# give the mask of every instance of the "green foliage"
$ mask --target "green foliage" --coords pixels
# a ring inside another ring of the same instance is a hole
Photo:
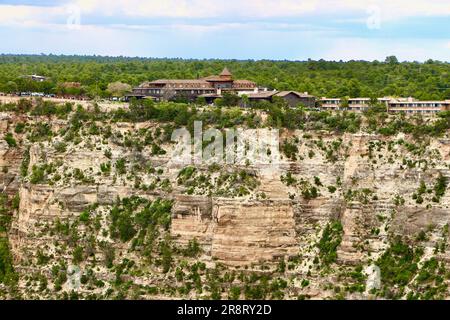
[[[448,290],[448,286],[445,280],[447,272],[445,266],[445,262],[439,262],[434,256],[424,262],[412,286],[412,290],[408,293],[407,298],[409,300],[414,300],[418,299],[427,300],[438,299],[440,300],[445,299]]]
[[[15,139],[11,133],[7,133],[4,138],[7,143],[9,147],[16,147],[17,145],[17,143]]]
[[[283,153],[290,159],[294,161],[298,160],[297,159],[297,155],[299,151],[297,145],[295,141],[291,141],[285,140],[281,148]]]
[[[105,97],[110,95],[108,85],[115,82],[120,82],[135,86],[147,80],[186,78],[194,79],[219,73],[225,65],[232,71],[236,78],[242,78],[254,81],[263,86],[283,90],[307,91],[316,96],[340,97],[377,96],[410,96],[412,91],[417,98],[425,100],[443,99],[448,98],[449,90],[442,90],[442,75],[449,72],[449,63],[434,61],[430,63],[404,62],[400,63],[395,57],[390,57],[385,61],[352,61],[346,62],[318,60],[296,61],[245,61],[158,59],[97,57],[91,56],[4,55],[0,57],[0,92],[30,91],[35,92],[97,96]],[[38,82],[19,77],[25,74],[32,74],[37,70],[49,77],[50,81]],[[82,82],[82,88],[70,88],[62,85],[66,80]],[[306,75],[300,82],[299,75]]]
[[[32,172],[30,178],[30,183],[35,184],[40,184],[46,182],[48,175],[55,172],[55,168],[53,164],[44,164],[42,165],[33,165],[32,170]]]
[[[0,238],[0,283],[4,283],[7,284],[11,282],[14,278],[14,270],[12,262],[12,257],[10,253],[8,241],[4,238]]]
[[[448,183],[446,177],[441,174],[440,174],[438,178],[434,187],[435,197],[438,200],[435,202],[439,202],[440,198],[441,198],[445,195]]]
[[[126,173],[126,159],[124,158],[122,158],[117,160],[115,165],[117,173],[120,175],[122,175]]]
[[[16,130],[14,130],[16,134],[21,134],[25,131],[25,127],[26,127],[25,123],[20,122],[16,124],[15,129]]]
[[[335,186],[328,186],[328,191],[333,194],[334,193],[338,190],[337,189]]]
[[[59,153],[65,153],[67,149],[67,144],[63,142],[59,142],[54,145],[55,151],[57,151]]]
[[[136,235],[139,229],[147,233],[148,227],[155,227],[160,226],[167,230],[169,228],[171,221],[171,217],[172,201],[159,199],[152,202],[142,198],[136,197],[132,197],[130,198],[124,198],[112,208],[110,212],[111,222],[110,232],[112,237],[120,239],[123,242],[128,242]]]
[[[60,118],[65,118],[73,109],[73,104],[70,103],[60,104],[51,101],[40,99],[36,99],[36,103],[35,107],[31,110],[31,115],[36,116],[50,116],[54,115]]]
[[[293,176],[291,172],[289,172],[285,175],[281,176],[281,181],[288,186],[292,186],[296,185],[297,181]]]
[[[322,236],[318,244],[319,252],[319,257],[324,265],[329,265],[332,263],[336,262],[337,258],[337,247],[341,244],[343,232],[343,228],[340,221],[334,221],[327,224],[322,234]]]
[[[21,175],[22,177],[26,177],[28,174],[28,168],[30,160],[30,151],[28,147],[24,152],[22,162],[20,168]]]
[[[108,163],[102,163],[100,166],[101,172],[106,175],[110,175],[109,174],[111,171],[111,162],[106,162]]]
[[[51,127],[49,123],[39,122],[32,127],[31,131],[28,136],[28,139],[32,142],[37,142],[49,139],[53,134]]]
[[[197,257],[201,252],[202,251],[200,245],[195,237],[194,239],[190,240],[187,246],[183,251],[183,255],[189,257]]]
[[[196,168],[194,167],[188,166],[190,167],[186,167],[181,170],[178,175],[178,184],[181,185],[185,184],[189,179],[191,179],[196,171]]]
[[[383,295],[388,298],[393,298],[402,295],[403,290],[402,288],[410,282],[416,274],[418,269],[417,263],[418,263],[423,253],[423,249],[419,247],[413,248],[403,241],[400,237],[396,237],[393,241],[390,246],[378,260],[375,264],[381,269],[381,277],[383,280]]]
[[[10,206],[8,202],[8,197],[5,193],[0,193],[0,233],[6,233],[9,229],[11,221],[12,214],[11,213]]]
[[[73,252],[73,256],[72,260],[74,264],[78,264],[84,260],[83,253],[83,248],[81,246],[77,246],[74,250]]]

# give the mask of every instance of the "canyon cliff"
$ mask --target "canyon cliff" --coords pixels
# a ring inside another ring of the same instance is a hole
[[[147,299],[202,298],[333,299],[448,298],[449,264],[448,233],[450,194],[447,190],[447,180],[450,176],[450,139],[446,137],[417,139],[405,134],[391,136],[363,133],[334,133],[318,131],[282,130],[281,142],[293,146],[294,152],[283,153],[280,165],[269,170],[254,164],[183,166],[169,162],[174,148],[167,126],[152,121],[137,123],[86,121],[80,126],[69,119],[58,119],[39,116],[19,116],[13,113],[0,113],[0,136],[12,135],[15,143],[3,138],[0,142],[0,184],[5,199],[3,213],[10,221],[1,236],[7,240],[15,276],[14,285],[0,284],[1,298],[128,298]]]

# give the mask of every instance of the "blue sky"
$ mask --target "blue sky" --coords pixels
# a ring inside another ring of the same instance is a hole
[[[59,1],[0,0],[0,53],[33,53],[118,55],[152,57],[209,58],[301,60],[311,59],[344,60],[358,59],[371,60],[382,60],[389,55],[396,55],[400,60],[421,61],[431,59],[450,61],[450,0],[444,0],[275,0],[229,0],[222,2],[215,0],[66,0]]]

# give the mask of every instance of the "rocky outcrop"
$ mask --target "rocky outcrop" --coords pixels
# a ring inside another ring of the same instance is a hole
[[[156,250],[164,251],[164,241],[173,242],[180,253],[196,239],[201,248],[201,256],[185,254],[183,263],[197,259],[214,268],[222,265],[231,270],[263,271],[262,265],[273,271],[281,261],[286,260],[292,297],[303,290],[317,299],[333,296],[332,285],[340,281],[341,274],[323,270],[319,243],[328,224],[337,221],[343,226],[336,252],[336,270],[362,266],[377,270],[375,263],[386,250],[395,236],[400,236],[412,244],[421,232],[427,234],[421,242],[427,257],[435,257],[450,266],[450,249],[440,244],[448,241],[448,234],[443,231],[450,222],[450,193],[446,191],[434,200],[436,181],[441,175],[450,179],[450,144],[448,139],[433,140],[421,151],[407,136],[387,137],[365,134],[348,134],[337,136],[321,133],[302,139],[307,134],[300,131],[289,133],[289,137],[299,137],[297,160],[283,158],[279,166],[229,165],[215,170],[206,165],[196,167],[196,178],[184,186],[178,175],[184,166],[168,164],[172,145],[162,143],[165,153],[152,150],[156,134],[148,135],[149,145],[133,149],[133,143],[128,141],[155,125],[151,123],[135,125],[118,123],[112,125],[111,138],[85,134],[77,143],[67,143],[66,151],[56,151],[54,145],[59,138],[47,141],[31,142],[12,148],[4,140],[0,141],[0,188],[10,197],[20,195],[20,205],[12,220],[8,238],[18,270],[26,274],[35,260],[38,251],[70,264],[75,260],[73,249],[64,251],[70,235],[58,236],[52,231],[57,221],[68,222],[69,227],[76,225],[77,231],[71,244],[89,247],[89,262],[104,261],[109,249],[117,255],[108,257],[118,263],[129,260],[140,262],[151,260],[156,263],[145,277],[137,277],[146,267],[134,272],[130,279],[143,285],[171,282],[174,276],[161,274],[161,257],[154,257]],[[132,250],[133,246],[150,245],[144,237],[122,242],[111,239],[111,208],[121,199],[135,196],[150,200],[161,198],[173,201],[168,239],[155,238],[151,252]],[[222,173],[233,175],[244,191],[227,197],[225,192],[217,194]],[[98,218],[94,239],[82,239],[88,228],[79,217],[94,206],[91,219]],[[30,182],[33,165],[53,164],[52,171],[38,181]],[[0,132],[10,132],[14,120],[10,115],[1,114],[0,119]],[[30,158],[27,175],[22,178],[20,170],[24,152],[29,147]],[[100,279],[115,279],[112,271],[102,266],[98,270]],[[370,280],[370,287],[379,288],[379,271]],[[63,129],[67,123],[61,119],[53,129]],[[245,179],[258,181],[246,190]],[[122,172],[118,173],[118,165],[122,161]],[[308,287],[306,279],[316,282]],[[239,176],[243,171],[251,174]],[[24,135],[15,138],[26,140]],[[419,190],[424,183],[426,190]],[[44,274],[52,274],[47,268]]]

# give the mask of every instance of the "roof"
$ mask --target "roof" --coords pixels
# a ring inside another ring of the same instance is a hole
[[[300,93],[296,91],[282,91],[278,93],[277,92],[276,96],[283,97],[284,97],[290,94],[294,94],[298,96],[299,97],[309,98],[313,98],[314,96],[304,93]]]
[[[146,84],[209,84],[207,81],[199,79],[177,79],[173,80],[165,79],[160,79],[150,82],[146,82]]]
[[[213,89],[213,86],[208,82],[204,80],[194,79],[182,79],[176,80],[160,79],[150,82],[145,82],[141,84],[138,88],[151,88],[155,86],[166,86],[178,89]]]
[[[224,76],[228,77],[232,76],[231,72],[225,67],[221,73],[220,72],[220,76]]]
[[[224,79],[223,77],[215,75],[211,75],[213,76],[209,76],[201,79],[203,79],[203,81],[218,82],[224,82],[222,81],[229,82],[233,80],[228,79]]]
[[[239,88],[240,87],[248,87],[252,88],[256,87],[256,83],[252,81],[246,80],[235,80],[233,83],[233,87]]]
[[[439,100],[431,101],[421,101],[417,100],[413,101],[406,101],[396,100],[394,99],[390,101],[390,103],[397,104],[446,104],[450,102],[448,101],[437,101]]]
[[[264,91],[262,92],[254,93],[250,93],[244,94],[250,99],[265,99],[270,98],[278,93],[276,92],[278,91]]]

